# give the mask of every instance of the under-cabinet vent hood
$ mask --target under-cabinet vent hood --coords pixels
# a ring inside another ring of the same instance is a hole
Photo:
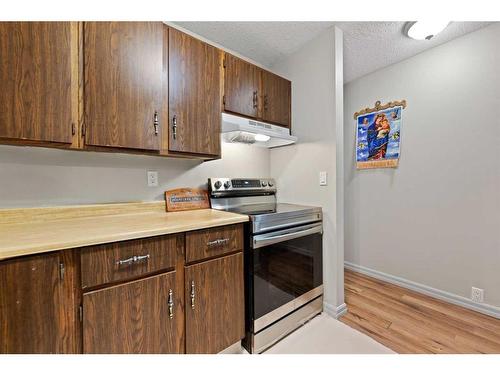
[[[225,113],[222,113],[222,125],[221,130],[224,141],[234,143],[234,142],[252,144],[257,146],[270,148],[288,145],[297,142],[298,138],[291,135],[289,129],[287,128],[253,120],[238,116]]]

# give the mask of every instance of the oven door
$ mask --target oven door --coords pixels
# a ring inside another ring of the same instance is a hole
[[[250,295],[252,307],[250,312],[253,321],[252,330],[255,333],[313,299],[323,294],[322,279],[322,223],[319,222],[264,234],[256,235],[251,237],[250,266]]]

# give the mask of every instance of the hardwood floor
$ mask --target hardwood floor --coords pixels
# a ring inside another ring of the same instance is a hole
[[[500,353],[500,319],[488,316],[420,294],[349,270],[345,270],[345,297],[349,312],[339,319],[351,327],[368,335],[382,344],[399,353]]]

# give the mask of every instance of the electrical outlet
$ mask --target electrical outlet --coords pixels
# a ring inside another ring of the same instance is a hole
[[[319,174],[319,185],[322,186],[326,186],[327,184],[327,172],[325,171],[320,171]]]
[[[471,296],[472,301],[481,303],[484,302],[484,289],[476,288],[477,287],[472,287]]]
[[[158,176],[158,172],[156,171],[148,171],[147,174],[147,181],[148,187],[158,187],[159,185]]]

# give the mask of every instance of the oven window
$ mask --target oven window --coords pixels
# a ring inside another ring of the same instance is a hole
[[[322,285],[322,235],[317,233],[251,250],[253,254],[253,271],[251,276],[253,280],[253,290],[254,320],[261,317],[286,303],[317,287]]]

